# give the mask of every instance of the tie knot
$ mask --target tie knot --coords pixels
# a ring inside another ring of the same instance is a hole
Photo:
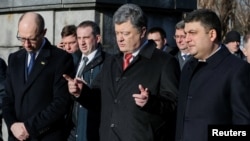
[[[35,58],[36,54],[35,52],[30,52],[32,53],[29,53],[31,57],[31,58]]]
[[[183,57],[185,61],[188,57],[188,55],[186,54],[181,55],[183,56]]]
[[[83,57],[82,61],[83,60],[86,64],[88,61],[88,57]]]
[[[131,53],[125,54],[125,58],[124,56],[125,60],[129,60],[133,57],[132,54],[133,53]]]
[[[130,60],[133,56],[132,57],[132,53],[127,53],[129,54],[125,54],[124,59],[123,66],[123,70],[125,70],[128,66],[130,62]]]

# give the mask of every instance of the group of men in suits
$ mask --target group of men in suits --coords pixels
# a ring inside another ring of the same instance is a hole
[[[124,4],[114,13],[113,20],[115,34],[118,47],[120,52],[114,55],[103,55],[100,49],[100,33],[92,27],[97,25],[90,21],[82,22],[77,28],[77,37],[82,56],[75,69],[72,56],[66,52],[55,47],[44,37],[46,32],[43,17],[39,14],[31,12],[23,14],[19,20],[17,38],[22,43],[23,49],[9,55],[5,89],[6,95],[3,99],[3,116],[9,131],[9,140],[32,141],[60,141],[67,140],[68,136],[65,132],[66,116],[72,104],[71,95],[75,101],[76,106],[84,106],[83,115],[85,120],[89,120],[86,113],[93,110],[100,114],[100,121],[97,125],[99,129],[98,139],[92,138],[79,139],[93,141],[164,141],[168,140],[185,141],[206,141],[208,134],[208,125],[221,124],[229,125],[234,124],[250,124],[250,97],[248,93],[250,89],[250,65],[231,54],[224,45],[220,44],[221,36],[221,23],[215,12],[206,9],[196,10],[188,14],[184,21],[185,28],[181,28],[185,35],[179,34],[177,26],[175,37],[176,41],[181,39],[180,44],[185,41],[188,52],[192,57],[186,62],[181,72],[180,65],[175,57],[156,48],[155,42],[147,39],[147,20],[141,8],[134,4]],[[176,135],[175,129],[172,125],[176,120]],[[86,132],[88,127],[82,127]],[[73,111],[72,116],[78,112]]]

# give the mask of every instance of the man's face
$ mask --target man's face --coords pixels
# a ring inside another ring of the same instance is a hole
[[[243,48],[243,52],[246,57],[248,63],[250,63],[250,39],[249,37],[246,43],[245,43]]]
[[[77,28],[77,41],[78,39],[79,48],[84,55],[88,55],[96,49],[98,45],[99,42],[100,44],[100,39],[101,39],[100,35],[98,35],[94,36],[93,33],[93,29],[89,26],[85,27],[81,27]]]
[[[236,41],[231,41],[233,42],[228,42],[226,45],[226,46],[232,54],[233,53],[234,53],[238,51],[239,50],[240,42]]]
[[[21,40],[22,45],[27,52],[37,51],[40,47],[42,43],[45,32],[45,30],[39,33],[38,30],[38,28],[36,24],[30,23],[26,21],[22,21],[19,23],[17,37],[20,42]]]
[[[75,52],[79,49],[77,39],[77,37],[73,35],[68,35],[70,36],[66,36],[62,38],[62,40],[64,48],[63,49],[69,53],[71,53],[71,54]]]
[[[189,53],[195,57],[195,58],[203,60],[207,59],[207,58],[213,51],[213,44],[215,37],[215,35],[212,35],[211,31],[213,30],[208,31],[202,26],[200,22],[191,22],[189,23],[185,23],[185,26],[184,30],[186,34],[186,42],[188,47]],[[214,30],[213,31],[214,33]]]
[[[140,47],[141,41],[144,36],[145,36],[146,28],[143,28],[141,32],[139,32],[137,28],[136,28],[131,24],[130,20],[121,24],[115,24],[115,31],[117,43],[120,50],[122,52],[126,54],[127,53],[131,53],[135,51],[136,49]]]
[[[165,44],[166,44],[167,40],[162,38],[159,32],[152,32],[154,33],[149,33],[147,37],[148,40],[154,40],[154,41],[156,44],[157,45],[156,48],[161,49],[162,49]]]
[[[187,48],[187,44],[185,40],[186,35],[185,34],[184,29],[176,29],[175,32],[175,37],[174,35],[176,43],[176,44],[180,51],[181,50],[186,50]]]

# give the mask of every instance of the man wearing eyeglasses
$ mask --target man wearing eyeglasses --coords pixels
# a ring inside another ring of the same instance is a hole
[[[45,37],[46,30],[44,27],[44,18],[39,14],[31,12],[27,13],[23,14],[19,20],[18,25],[17,39],[21,42],[23,49],[9,55],[6,82],[6,96],[3,100],[3,117],[7,125],[9,133],[9,141],[23,140],[36,141],[61,141],[65,140],[64,131],[65,114],[67,113],[71,103],[67,87],[67,82],[62,76],[62,74],[67,73],[72,74],[74,71],[72,56],[66,52],[51,45],[49,41]]]
[[[184,30],[184,21],[181,21],[177,23],[175,27],[175,33],[174,38],[176,42],[176,44],[179,50],[174,56],[176,57],[179,63],[181,70],[185,64],[190,58],[191,57],[188,51],[188,47],[186,42],[185,39],[186,36]]]

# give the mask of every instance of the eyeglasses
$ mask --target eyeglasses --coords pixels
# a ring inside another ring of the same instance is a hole
[[[187,37],[184,35],[176,35],[172,37],[175,39],[180,39],[178,38],[182,39],[185,39]]]
[[[30,42],[31,43],[36,43],[38,39],[42,34],[40,33],[39,35],[35,35],[37,36],[33,38],[24,38],[19,36],[18,33],[18,31],[16,37],[16,38],[23,43],[26,41]]]

